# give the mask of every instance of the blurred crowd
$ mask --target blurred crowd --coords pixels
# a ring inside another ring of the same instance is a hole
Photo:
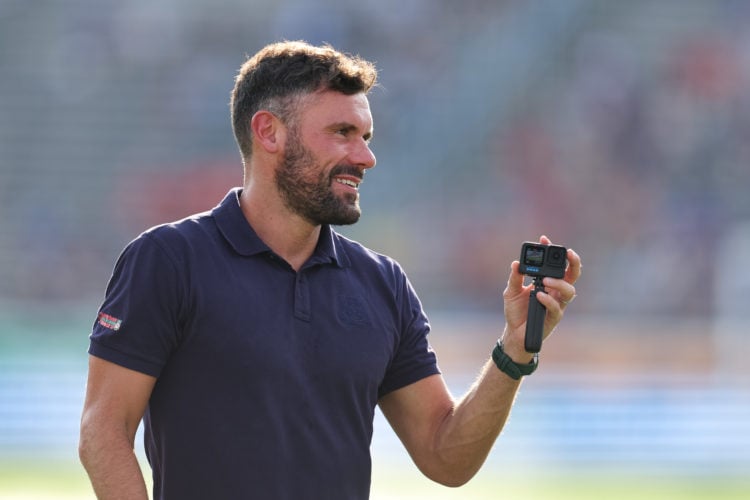
[[[374,151],[379,161],[362,186],[364,219],[344,232],[401,261],[429,308],[497,309],[510,260],[517,257],[521,241],[547,234],[556,242],[574,247],[585,258],[578,308],[587,314],[712,316],[717,271],[716,247],[728,231],[750,217],[750,3],[735,1],[531,2],[384,0],[379,2],[235,0],[38,1],[6,0],[0,3],[0,260],[0,300],[6,304],[84,302],[96,305],[120,249],[146,227],[213,207],[230,187],[241,183],[241,166],[232,137],[227,105],[234,75],[245,57],[274,39],[322,41],[377,62],[382,81],[371,97],[375,122]]]

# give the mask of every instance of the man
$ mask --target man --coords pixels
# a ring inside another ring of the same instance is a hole
[[[241,67],[232,96],[232,121],[244,166],[243,188],[232,190],[214,210],[149,230],[132,242],[119,257],[91,337],[88,384],[81,425],[80,456],[99,499],[147,499],[146,485],[133,452],[135,432],[142,418],[145,426],[145,446],[154,477],[154,499],[359,499],[369,497],[371,463],[369,451],[375,405],[379,406],[421,471],[433,480],[452,486],[464,484],[479,469],[507,418],[520,383],[519,374],[532,372],[535,363],[523,347],[529,291],[514,261],[504,297],[506,323],[502,346],[494,350],[499,362],[488,359],[476,384],[457,402],[448,392],[427,339],[429,325],[417,296],[397,263],[337,234],[330,225],[351,224],[359,220],[359,187],[366,171],[376,165],[369,146],[373,125],[367,94],[376,81],[375,67],[362,59],[297,41],[268,45]],[[557,325],[568,302],[576,296],[573,284],[580,274],[580,258],[571,250],[565,279],[547,279],[538,299],[547,309],[545,336]]]

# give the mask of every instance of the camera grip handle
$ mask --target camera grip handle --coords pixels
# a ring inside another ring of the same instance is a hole
[[[534,353],[540,352],[542,344],[544,322],[546,315],[546,308],[537,300],[536,295],[538,290],[542,289],[541,283],[538,283],[535,279],[536,288],[530,292],[524,345],[527,352]]]

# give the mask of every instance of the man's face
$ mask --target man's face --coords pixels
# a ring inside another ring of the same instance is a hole
[[[372,133],[372,119],[367,98],[363,93],[349,96],[337,92],[327,91],[314,94],[303,99],[296,118],[289,128],[283,157],[276,172],[276,186],[288,208],[314,225],[326,224],[347,225],[357,222],[361,214],[358,189],[366,170],[375,165],[375,158],[368,146]]]

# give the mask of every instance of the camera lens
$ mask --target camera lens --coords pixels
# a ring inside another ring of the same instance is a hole
[[[566,258],[566,252],[564,248],[560,247],[554,247],[554,246],[550,248],[548,264],[554,266],[561,267],[564,265]]]

